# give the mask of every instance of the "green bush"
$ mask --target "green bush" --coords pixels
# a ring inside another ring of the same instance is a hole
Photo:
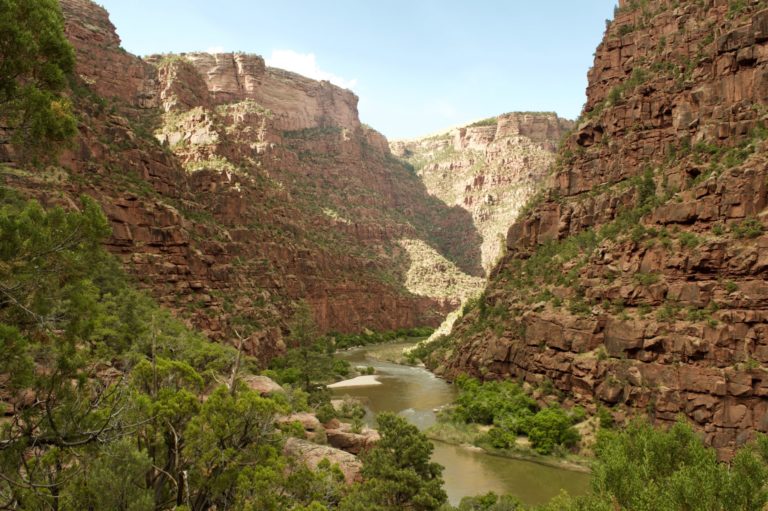
[[[327,423],[333,419],[337,417],[337,413],[333,406],[329,403],[325,403],[316,409],[316,415],[319,421],[323,424]]]
[[[463,376],[458,378],[456,383],[459,388],[459,393],[453,413],[454,419],[465,423],[491,424],[506,417],[534,411],[538,409],[536,402],[529,396],[525,394],[521,386],[513,382],[507,381],[495,381],[481,383],[475,379]]]
[[[686,231],[684,231],[679,234],[678,239],[680,240],[681,246],[688,248],[695,248],[701,243],[701,239],[694,233]]]
[[[718,509],[760,511],[768,501],[766,486],[768,479],[768,441],[762,436],[755,446],[742,448],[730,465],[718,463],[715,450],[705,446],[697,434],[685,423],[679,422],[668,430],[658,429],[644,422],[634,422],[622,432],[603,432],[599,434],[596,450],[597,459],[593,469],[593,490],[603,501],[613,501],[617,507],[628,510],[673,509]]]
[[[342,404],[341,408],[338,412],[338,416],[340,417],[352,419],[362,419],[366,414],[365,408],[359,403],[355,401],[349,400],[345,400]]]
[[[579,441],[579,435],[573,426],[573,418],[566,413],[562,408],[554,406],[543,409],[528,419],[527,430],[528,435],[534,449],[541,454],[547,455],[552,453],[557,446],[572,447]]]
[[[518,511],[524,509],[522,503],[515,497],[508,495],[499,496],[492,492],[485,495],[470,497],[464,497],[461,501],[456,511]]]

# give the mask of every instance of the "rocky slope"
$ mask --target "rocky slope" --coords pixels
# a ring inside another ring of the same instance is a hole
[[[510,229],[507,238],[508,253],[493,270],[491,282],[476,306],[458,322],[452,343],[435,353],[431,362],[450,377],[464,371],[486,378],[519,378],[536,384],[549,380],[574,401],[591,407],[610,406],[617,418],[646,413],[660,423],[673,421],[681,415],[698,427],[725,458],[757,431],[768,431],[768,272],[767,189],[768,12],[766,2],[710,0],[691,2],[650,0],[623,2],[597,50],[589,76],[588,101],[575,132],[563,143],[555,168],[554,183]]]
[[[483,269],[488,272],[500,256],[506,231],[521,209],[546,177],[548,168],[554,161],[554,153],[560,140],[573,126],[572,122],[558,117],[553,113],[508,113],[440,134],[415,140],[391,142],[392,153],[411,163],[427,187],[428,192],[449,205],[462,207],[472,214],[472,218],[482,237],[481,256]]]
[[[265,66],[262,57],[240,54],[157,56],[143,60],[124,52],[106,11],[89,0],[61,0],[68,34],[78,53],[77,78],[72,94],[80,122],[79,139],[58,164],[43,172],[30,172],[17,165],[7,145],[0,149],[5,183],[49,203],[74,205],[73,197],[86,192],[102,204],[114,231],[108,247],[163,305],[168,306],[213,337],[231,339],[233,329],[249,334],[246,347],[251,354],[267,356],[279,349],[294,302],[307,300],[322,331],[386,330],[437,323],[463,296],[456,283],[480,284],[465,273],[480,273],[480,238],[467,211],[432,198],[412,170],[391,155],[385,137],[359,123],[356,96],[350,91]],[[424,246],[443,273],[427,287],[412,286],[406,275],[419,252],[408,249]]]

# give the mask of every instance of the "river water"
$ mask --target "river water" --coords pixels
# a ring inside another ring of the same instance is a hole
[[[478,495],[493,491],[499,494],[513,494],[528,505],[543,504],[563,490],[575,495],[585,493],[589,483],[588,474],[548,466],[533,462],[489,455],[471,448],[434,441],[435,449],[432,460],[445,467],[444,473],[445,487],[450,502],[456,506],[463,497]],[[454,387],[423,368],[401,365],[381,360],[385,355],[412,345],[411,343],[400,343],[359,348],[340,353],[339,357],[348,361],[354,366],[373,366],[382,385],[363,387],[336,389],[333,395],[359,398],[366,404],[367,414],[365,421],[371,425],[375,425],[375,414],[385,411],[395,412],[404,417],[421,429],[426,429],[436,422],[435,408],[452,402],[457,394]]]

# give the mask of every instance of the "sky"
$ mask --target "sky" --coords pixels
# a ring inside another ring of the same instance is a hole
[[[385,134],[390,139],[413,138],[511,111],[554,111],[565,118],[577,118],[585,101],[586,75],[617,0],[267,0],[96,0],[108,10],[127,51],[139,55],[198,51],[225,52],[240,51],[262,55],[270,66],[291,70],[316,79],[325,79],[354,91],[359,97],[360,120]]]

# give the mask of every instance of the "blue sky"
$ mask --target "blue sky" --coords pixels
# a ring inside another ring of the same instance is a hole
[[[360,118],[392,139],[418,136],[509,111],[526,110],[553,110],[569,119],[577,117],[585,100],[586,74],[593,61],[593,53],[604,32],[605,20],[612,17],[615,0],[473,0],[325,0],[268,0],[96,0],[107,8],[127,50],[138,55],[167,52],[202,51],[244,51],[263,55],[270,64],[349,87],[360,97]]]

